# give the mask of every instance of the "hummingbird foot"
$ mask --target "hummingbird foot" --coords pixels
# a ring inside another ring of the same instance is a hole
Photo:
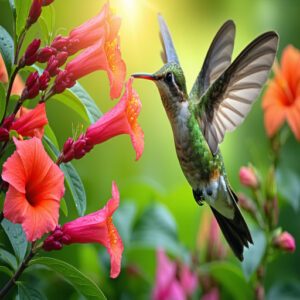
[[[193,194],[194,198],[196,201],[196,202],[199,206],[203,206],[204,202],[204,195],[202,190],[200,189],[196,189],[198,190],[193,190]]]

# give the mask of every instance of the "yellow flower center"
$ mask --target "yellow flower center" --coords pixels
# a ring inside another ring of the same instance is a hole
[[[130,99],[127,101],[126,114],[131,127],[134,127],[136,123],[137,118],[139,113],[139,105],[138,98],[136,97],[132,94]]]
[[[118,238],[117,233],[117,231],[114,225],[113,226],[112,217],[108,217],[106,223],[107,223],[109,239],[111,247],[113,247],[117,245]]]
[[[105,51],[108,61],[110,69],[114,72],[116,69],[116,57],[117,59],[116,53],[118,45],[117,42],[117,38],[114,39],[114,40],[106,42],[104,48],[105,46]]]

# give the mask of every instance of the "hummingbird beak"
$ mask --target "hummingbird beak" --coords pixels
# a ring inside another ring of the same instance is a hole
[[[130,75],[135,78],[144,79],[155,81],[158,80],[157,76],[156,76],[152,74],[141,73],[138,73]]]

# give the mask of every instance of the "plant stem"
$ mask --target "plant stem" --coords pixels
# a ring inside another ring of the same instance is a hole
[[[28,265],[29,261],[33,258],[36,253],[34,246],[34,243],[32,243],[32,245],[31,249],[29,253],[24,259],[22,263],[20,265],[18,269],[12,277],[1,290],[0,293],[0,299],[4,299],[4,298],[10,290],[16,283],[16,282],[22,274]]]
[[[9,83],[8,89],[7,91],[6,98],[5,107],[3,115],[1,122],[1,126],[5,118],[7,110],[10,97],[13,85],[15,78],[18,73],[21,67],[17,66],[16,67],[10,78]]]

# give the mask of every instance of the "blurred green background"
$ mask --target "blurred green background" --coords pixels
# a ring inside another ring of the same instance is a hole
[[[121,37],[121,48],[123,57],[127,65],[127,78],[133,72],[154,72],[162,66],[160,55],[161,47],[158,35],[157,13],[160,12],[168,23],[178,55],[186,76],[188,89],[190,89],[200,69],[207,50],[217,30],[228,19],[233,19],[237,26],[234,58],[251,41],[262,32],[275,29],[280,35],[279,58],[283,49],[288,43],[300,48],[300,2],[296,0],[189,0],[185,1],[163,0],[110,0],[111,5],[122,18]],[[145,134],[145,152],[138,162],[133,161],[135,156],[128,136],[117,137],[97,147],[88,155],[74,163],[85,185],[88,201],[87,213],[99,209],[110,197],[112,180],[116,181],[119,187],[122,201],[133,198],[139,210],[155,200],[149,189],[157,190],[162,195],[160,199],[173,213],[177,223],[180,239],[190,249],[194,249],[201,211],[208,210],[206,206],[199,208],[194,201],[191,190],[182,173],[174,149],[172,133],[156,87],[153,83],[146,81],[135,81],[134,86],[140,96],[143,106],[140,117],[140,122]],[[242,190],[238,180],[239,168],[251,161],[261,170],[264,176],[270,162],[268,141],[264,131],[260,98],[246,120],[234,133],[227,134],[221,148],[230,181],[236,191]],[[105,2],[101,0],[82,1],[78,0],[56,0],[54,4],[56,20],[55,27],[56,33],[67,35],[71,29],[97,14]],[[72,134],[72,129],[83,122],[80,118],[66,107],[54,100],[48,103],[48,115],[50,124],[57,135],[60,145]],[[93,264],[93,257],[97,255],[96,248],[87,246],[73,245],[53,255],[65,259],[78,267],[96,280],[103,288],[102,279],[97,266]],[[292,255],[284,255],[270,265],[267,274],[267,285],[280,280],[300,279],[300,258],[299,251]],[[104,72],[97,72],[84,78],[80,82],[95,100],[102,112],[108,111],[118,100],[110,101],[108,80]],[[299,215],[288,205],[283,202],[280,222],[283,227],[294,235],[298,243],[300,242]],[[138,250],[129,256],[129,260],[138,259],[149,277],[153,277],[154,271],[153,260],[155,254],[142,250]],[[68,220],[76,216],[70,200],[70,206]],[[37,25],[30,38],[41,34]],[[1,6],[0,17],[10,19]],[[292,137],[291,144],[296,144]],[[62,216],[61,223],[66,219]],[[300,164],[299,160],[294,164]]]

